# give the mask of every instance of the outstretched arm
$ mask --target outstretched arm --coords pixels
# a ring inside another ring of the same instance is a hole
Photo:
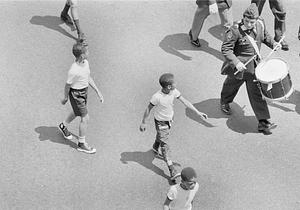
[[[203,119],[207,119],[207,115],[204,113],[198,111],[191,102],[186,99],[182,96],[181,95],[178,99],[188,108],[192,110]]]
[[[142,132],[146,130],[146,121],[148,118],[150,114],[150,112],[154,106],[153,104],[149,103],[149,104],[146,109],[143,116],[142,122],[140,126],[140,131]]]
[[[94,81],[90,75],[89,80],[89,85],[94,89],[97,94],[99,98],[101,103],[105,102],[104,101],[103,95],[102,94],[97,87]]]

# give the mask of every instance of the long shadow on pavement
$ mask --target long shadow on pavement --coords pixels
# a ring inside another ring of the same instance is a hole
[[[243,134],[250,133],[258,133],[257,128],[257,121],[255,116],[245,116],[243,108],[238,105],[238,104],[234,102],[230,104],[232,110],[232,114],[231,115],[227,115],[223,113],[220,109],[220,99],[216,98],[212,98],[214,99],[210,99],[194,104],[194,105],[198,110],[207,114],[209,118],[222,119],[227,119],[226,124],[228,128],[235,132]],[[187,108],[186,109],[186,116],[195,121],[205,126],[210,128],[215,127],[214,125],[204,120],[203,120],[191,110]]]
[[[125,152],[121,153],[121,156],[120,161],[124,164],[128,164],[128,162],[135,162],[152,171],[158,175],[163,177],[163,178],[167,179],[170,185],[175,184],[173,183],[172,183],[168,175],[165,174],[164,171],[155,165],[153,163],[154,159],[157,158],[162,160],[162,158],[158,158],[153,152],[152,150],[149,150],[145,152],[138,151],[130,152]],[[176,163],[174,163],[175,165],[180,166],[180,164]]]
[[[40,127],[35,128],[35,133],[36,131],[39,135],[39,140],[42,141],[48,140],[52,142],[61,144],[68,145],[73,148],[75,149],[77,148],[77,144],[71,141],[64,139],[64,138],[60,132],[57,127],[42,126],[38,126]],[[73,136],[75,135],[73,134],[72,134]]]
[[[213,36],[223,42],[225,30],[224,26],[220,25],[216,25],[208,29],[208,32]]]
[[[41,25],[52,30],[53,30],[57,31],[66,36],[75,40],[77,40],[76,37],[75,37],[69,33],[63,28],[60,25],[65,23],[60,19],[60,17],[55,16],[51,16],[47,15],[49,16],[33,16],[30,21],[31,24],[37,25]],[[70,26],[71,30],[75,30],[73,29],[75,28],[71,27]]]
[[[268,106],[269,105],[273,107],[278,108],[286,112],[297,112],[295,113],[300,114],[300,92],[297,90],[295,90],[292,95],[288,98],[288,100],[277,102],[273,102],[275,103],[268,102]],[[294,104],[295,106],[295,110],[289,108],[284,106],[284,104]]]
[[[200,39],[201,47],[196,47],[191,44],[189,38],[188,34],[184,33],[179,33],[177,34],[167,35],[159,44],[160,47],[166,52],[179,57],[183,59],[184,60],[192,60],[192,57],[186,55],[181,51],[203,51],[207,53],[212,55],[222,61],[224,61],[224,57],[220,51],[210,47],[209,46],[208,42],[202,39]]]

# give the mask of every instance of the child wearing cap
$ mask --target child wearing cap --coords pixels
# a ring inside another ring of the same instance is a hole
[[[179,99],[184,105],[192,110],[203,119],[207,119],[207,115],[203,113],[198,111],[188,100],[184,98],[181,94],[176,88],[175,80],[174,79],[174,75],[170,73],[165,73],[159,77],[159,82],[162,88],[153,95],[144,113],[140,129],[141,132],[145,131],[146,127],[146,121],[150,115],[150,111],[154,108],[154,117],[155,127],[157,132],[155,141],[152,147],[155,154],[161,155],[167,164],[170,174],[171,180],[175,180],[176,177],[180,175],[176,170],[170,157],[170,149],[168,144],[167,144],[170,133],[171,125],[173,118],[174,113],[173,106],[174,99]],[[161,154],[159,152],[159,147],[161,150]]]
[[[81,43],[77,43],[73,45],[73,54],[76,58],[74,63],[71,66],[68,72],[68,76],[64,91],[64,97],[61,102],[64,106],[67,102],[69,98],[73,110],[62,123],[60,123],[58,127],[65,139],[72,140],[72,134],[68,131],[67,127],[76,117],[80,117],[78,146],[77,150],[90,154],[95,153],[96,149],[91,147],[87,144],[85,139],[89,117],[87,107],[87,103],[88,87],[89,85],[94,89],[97,94],[99,98],[101,103],[104,101],[103,97],[101,93],[94,82],[94,81],[90,75],[90,69],[89,64],[87,60],[88,54],[88,47]]]
[[[165,201],[163,207],[164,210],[191,210],[192,208],[192,203],[195,196],[199,188],[199,184],[196,181],[197,176],[195,170],[190,167],[186,167],[188,168],[184,168],[181,172],[181,183],[175,184],[177,185],[172,185],[167,193],[167,196]]]

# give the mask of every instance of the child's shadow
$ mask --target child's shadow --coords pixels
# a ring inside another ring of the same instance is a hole
[[[35,133],[36,131],[39,135],[39,140],[42,141],[49,140],[55,143],[63,144],[68,145],[73,148],[75,149],[77,148],[77,144],[71,141],[64,139],[64,138],[60,132],[57,127],[40,126],[36,128],[35,129]],[[75,134],[71,134],[74,136],[72,137],[77,137],[73,135]]]
[[[63,28],[60,25],[65,23],[60,19],[60,17],[55,16],[51,16],[47,15],[49,16],[33,16],[30,21],[31,24],[37,25],[41,25],[45,27],[59,32],[66,36],[75,40],[77,40],[76,37],[75,37],[69,33]],[[71,30],[73,31],[75,30],[74,26],[70,26]]]
[[[177,34],[167,35],[159,44],[160,47],[166,52],[179,57],[183,59],[184,60],[190,60],[193,58],[182,53],[181,51],[187,51],[185,50],[194,51],[203,51],[212,55],[219,59],[219,60],[224,61],[224,57],[221,52],[215,49],[208,46],[208,42],[202,39],[200,40],[201,46],[202,47],[196,47],[191,44],[189,38],[188,34],[183,33],[179,33]]]
[[[208,118],[212,118],[219,119],[223,118],[227,119],[226,123],[228,128],[235,132],[243,134],[250,133],[258,133],[257,128],[257,121],[255,116],[245,116],[243,108],[238,105],[238,104],[234,102],[230,104],[232,112],[232,114],[231,115],[227,115],[223,113],[220,109],[220,99],[214,98],[213,99],[209,99],[195,104],[194,105],[198,110],[207,114]],[[205,126],[210,128],[215,126],[203,120],[191,110],[187,108],[186,111],[186,116],[195,121]]]
[[[152,150],[149,150],[145,152],[136,151],[134,152],[125,152],[121,153],[121,156],[120,161],[124,164],[128,164],[128,162],[135,162],[139,164],[152,171],[158,175],[168,180],[170,185],[173,184],[170,179],[168,175],[165,174],[163,170],[156,166],[152,163],[155,158],[158,158],[155,154],[154,154]],[[176,163],[174,163],[175,165],[180,166],[180,164]],[[159,158],[160,159],[162,160],[162,158]]]
[[[295,113],[300,114],[300,92],[297,90],[296,89],[288,99],[284,101],[277,102],[271,103],[273,102],[268,102],[268,106],[269,105],[273,107],[278,108],[286,112],[297,112]],[[291,109],[287,107],[283,106],[283,104],[294,104],[295,106],[295,110]]]

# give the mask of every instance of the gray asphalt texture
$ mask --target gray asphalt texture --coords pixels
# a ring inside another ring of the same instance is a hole
[[[167,169],[163,161],[155,158],[150,150],[155,136],[153,119],[149,119],[146,133],[141,133],[138,129],[144,111],[152,95],[159,89],[158,78],[164,72],[174,73],[178,88],[184,97],[191,101],[199,110],[208,114],[209,119],[203,122],[179,102],[175,102],[175,119],[170,140],[173,160],[182,167],[191,166],[197,170],[200,189],[194,200],[194,210],[300,210],[300,166],[299,117],[300,111],[299,82],[300,42],[297,38],[299,23],[299,1],[285,1],[287,13],[287,28],[286,39],[290,45],[290,52],[275,52],[272,57],[280,57],[288,63],[295,91],[288,101],[270,104],[271,119],[279,125],[269,137],[256,132],[257,124],[243,85],[233,104],[233,115],[229,117],[222,114],[219,109],[220,90],[225,77],[219,74],[223,59],[220,52],[221,38],[218,15],[212,15],[206,21],[200,36],[202,47],[197,49],[189,44],[188,34],[196,8],[195,1],[81,1],[79,6],[80,24],[88,38],[90,53],[89,61],[93,78],[104,95],[105,103],[101,104],[93,91],[89,91],[89,107],[90,119],[87,138],[88,143],[97,148],[97,153],[91,156],[76,151],[76,139],[66,142],[57,129],[57,124],[64,119],[71,108],[69,103],[63,107],[60,103],[69,67],[74,60],[71,50],[76,33],[60,21],[59,16],[65,1],[0,1],[1,34],[0,85],[1,92],[0,119],[1,142],[0,151],[0,209],[47,209],[152,210],[161,209],[169,186]],[[235,1],[233,7],[234,16],[237,21],[250,1]],[[273,18],[267,2],[263,13],[269,32],[273,35]],[[70,130],[78,136],[78,119],[71,124]],[[261,55],[266,56],[271,50],[263,46]]]

